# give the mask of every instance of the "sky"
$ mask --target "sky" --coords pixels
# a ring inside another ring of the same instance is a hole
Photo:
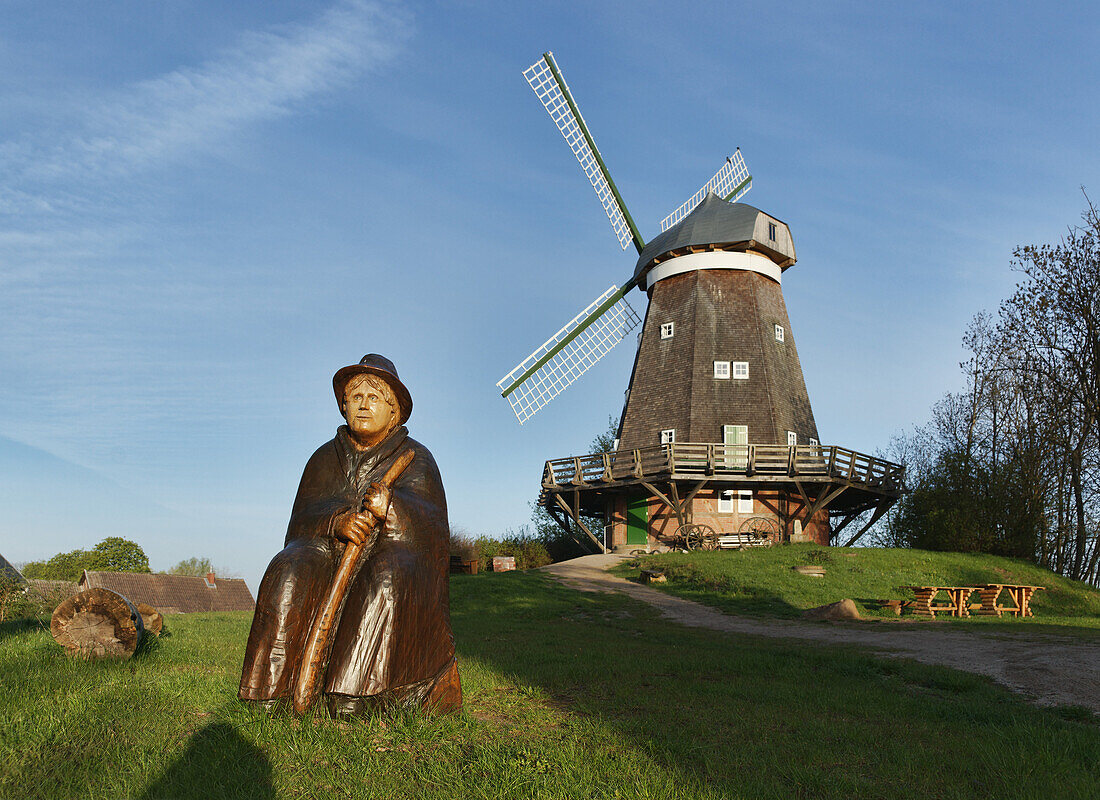
[[[1017,283],[1010,263],[1015,246],[1058,241],[1086,206],[1081,187],[1100,197],[1100,9],[1093,4],[975,3],[595,3],[183,2],[0,0],[0,488],[0,553],[17,564],[122,535],[141,543],[156,570],[199,555],[256,586],[267,562],[279,550],[303,463],[342,423],[331,389],[332,373],[372,351],[391,357],[415,401],[409,432],[432,451],[443,474],[453,526],[497,537],[528,523],[545,459],[580,454],[620,411],[633,357],[633,336],[521,428],[494,383],[606,288],[630,276],[636,259],[619,248],[594,192],[520,73],[552,49],[632,215],[646,238],[740,146],[755,181],[745,200],[789,224],[799,256],[782,286],[822,442],[873,453],[925,418],[937,398],[960,387],[961,335],[974,313],[995,309]],[[642,313],[646,296],[635,290],[627,299]]]

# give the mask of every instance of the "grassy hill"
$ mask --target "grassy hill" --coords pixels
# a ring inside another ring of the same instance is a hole
[[[323,717],[270,716],[235,700],[250,615],[242,613],[177,615],[167,618],[172,634],[126,662],[89,662],[70,659],[39,623],[0,623],[0,798],[409,798],[648,798],[672,800],[758,798],[1079,798],[1093,796],[1100,779],[1100,724],[1083,708],[1037,708],[978,676],[896,659],[879,659],[850,648],[812,646],[684,628],[661,619],[655,610],[620,595],[577,592],[538,574],[514,572],[452,578],[452,614],[465,699],[464,712],[443,718],[403,715],[336,723]]]
[[[874,601],[881,599],[912,599],[913,593],[901,587],[908,585],[943,585],[968,586],[989,583],[1006,583],[1045,586],[1032,597],[1034,616],[1029,622],[974,617],[957,621],[961,624],[1011,624],[1017,627],[1034,624],[1055,624],[1100,629],[1100,591],[1087,584],[1070,580],[1024,561],[983,555],[877,548],[827,548],[803,544],[745,550],[656,554],[625,563],[617,569],[621,575],[636,576],[641,567],[662,569],[669,580],[664,586],[670,592],[735,613],[792,617],[804,610],[846,598],[854,598],[863,613],[893,617],[891,612],[879,610]],[[795,573],[793,565],[822,565],[827,572],[822,579]],[[1006,595],[1000,603],[1011,605]]]

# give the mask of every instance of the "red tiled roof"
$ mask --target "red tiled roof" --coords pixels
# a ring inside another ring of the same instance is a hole
[[[250,611],[254,609],[254,600],[243,579],[235,578],[216,578],[212,586],[204,578],[165,574],[86,571],[80,581],[81,590],[96,587],[112,590],[122,595],[135,605],[142,602],[147,603],[162,613],[181,613],[215,611]]]

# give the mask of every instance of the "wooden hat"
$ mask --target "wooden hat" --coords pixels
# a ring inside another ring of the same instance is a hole
[[[343,409],[344,391],[349,381],[356,375],[367,373],[376,375],[386,381],[394,392],[401,410],[400,424],[404,424],[410,417],[413,405],[411,395],[399,378],[396,368],[390,360],[378,354],[369,354],[364,356],[358,364],[343,367],[334,374],[333,381],[333,388],[339,406]]]

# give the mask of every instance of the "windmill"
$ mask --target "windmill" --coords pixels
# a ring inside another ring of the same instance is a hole
[[[661,222],[661,233],[645,243],[619,193],[551,52],[523,73],[583,168],[624,250],[633,244],[639,255],[633,273],[620,285],[614,283],[496,384],[522,425],[598,362],[641,322],[625,296],[636,286],[647,294],[648,302],[614,452],[550,460],[546,464],[540,501],[571,533],[570,521],[599,549],[608,544],[638,545],[725,541],[713,531],[771,531],[770,539],[828,541],[868,510],[872,519],[849,541],[856,541],[899,497],[902,467],[842,448],[820,444],[781,289],[782,274],[797,261],[790,229],[779,219],[739,201],[753,183],[738,148],[702,188]],[[602,512],[606,521],[604,542],[589,529],[582,517]]]
[[[640,320],[624,296],[637,285],[637,277],[632,275],[620,286],[613,284],[497,383],[503,397],[508,399],[519,422],[523,424],[600,360],[635,328]],[[566,140],[600,200],[623,250],[633,244],[640,255],[645,250],[645,243],[611,177],[589,130],[551,53],[547,51],[540,60],[523,72],[525,77]],[[738,147],[711,179],[687,201],[662,221],[661,228],[664,232],[683,219],[712,192],[734,202],[750,190],[752,181]]]

